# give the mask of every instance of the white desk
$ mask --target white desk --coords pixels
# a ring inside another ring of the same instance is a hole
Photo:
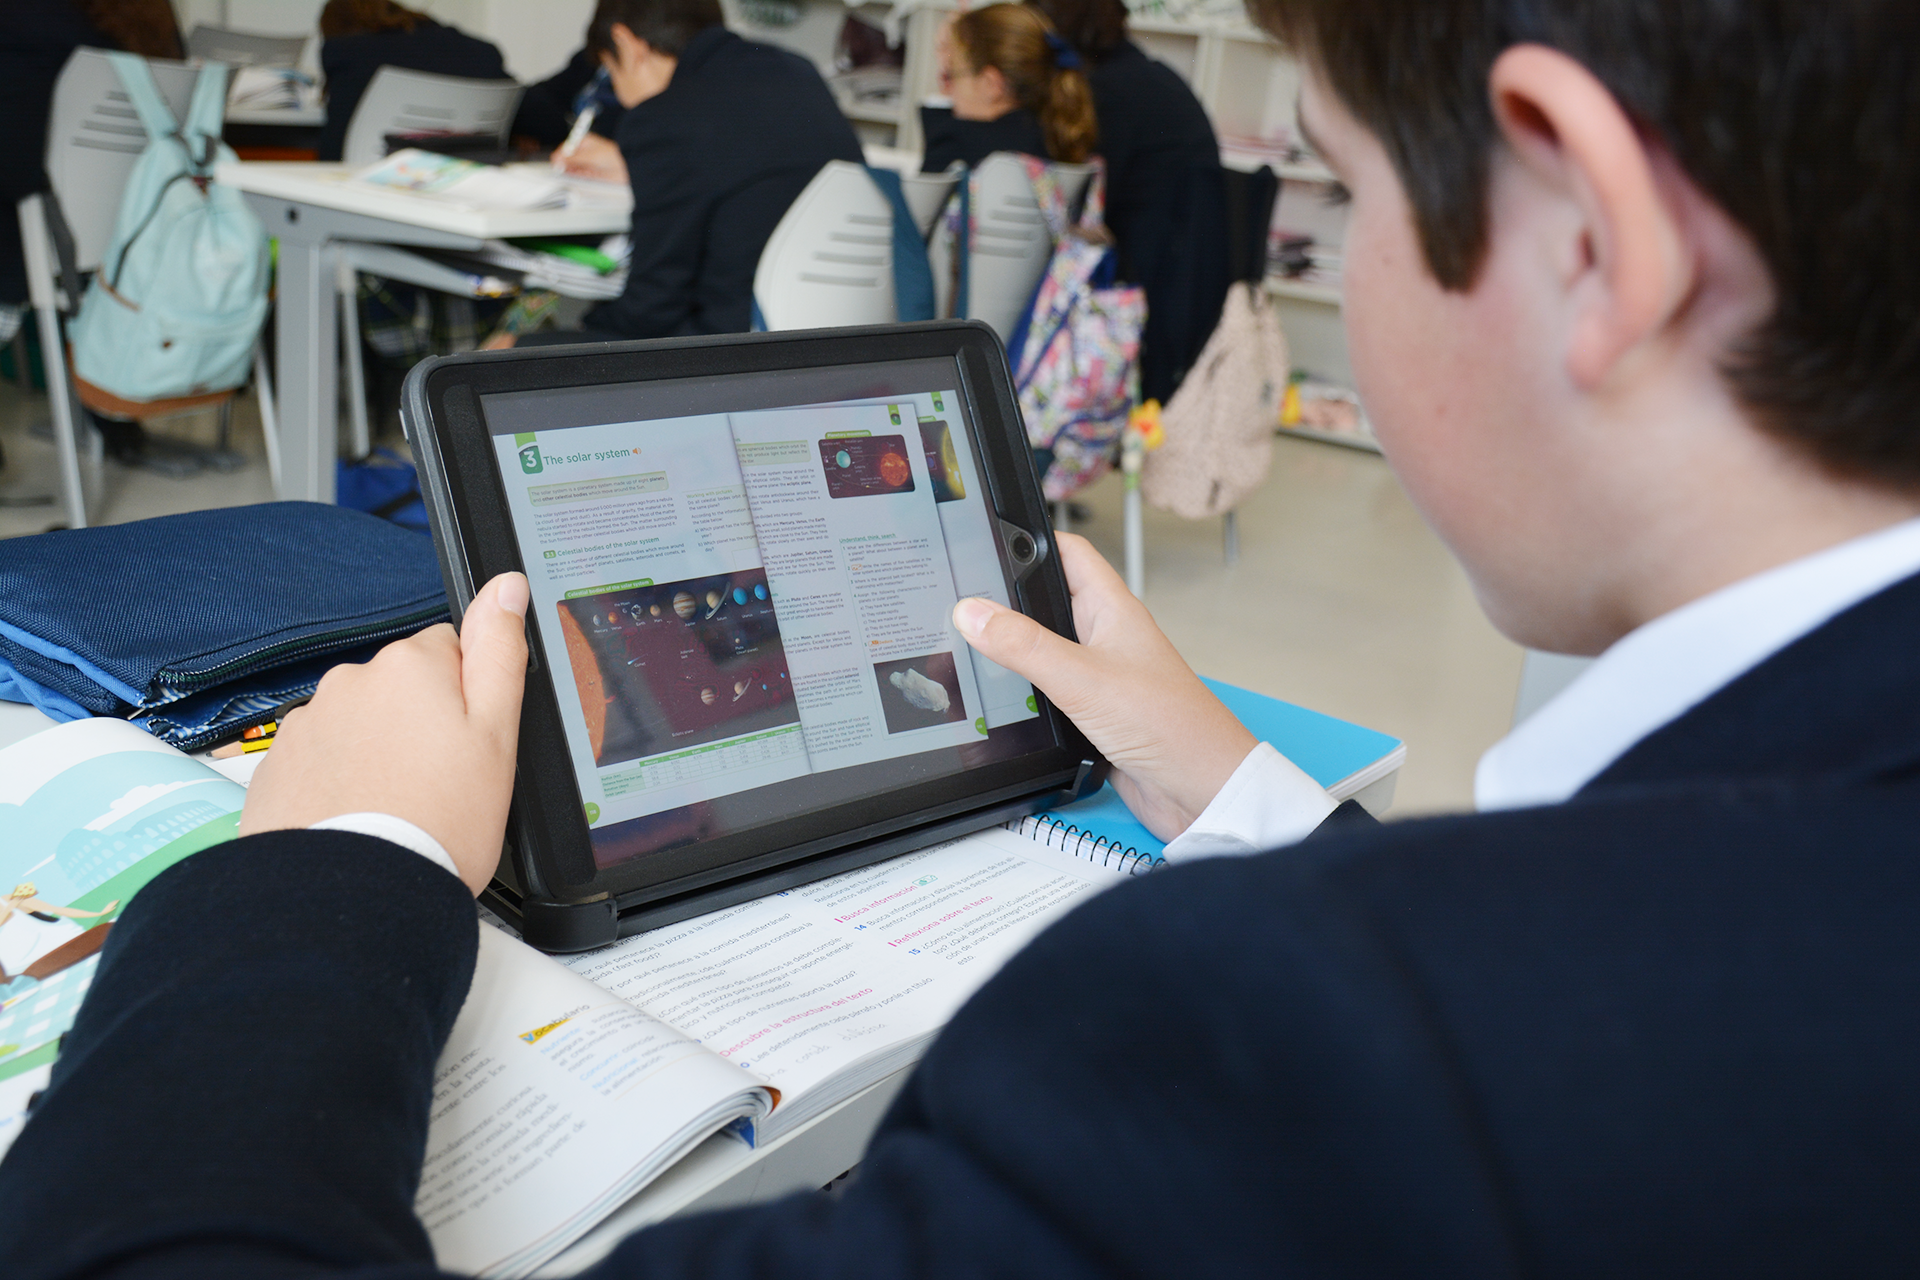
[[[479,211],[429,197],[348,183],[348,165],[287,162],[243,162],[218,166],[215,180],[240,190],[279,244],[276,314],[279,430],[283,463],[278,497],[334,502],[338,431],[337,269],[340,244],[357,242],[473,251],[490,238],[608,234],[628,229],[632,197],[625,188],[601,186],[563,210]]]

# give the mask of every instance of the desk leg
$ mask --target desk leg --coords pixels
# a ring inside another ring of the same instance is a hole
[[[281,237],[278,268],[277,332],[279,425],[283,476],[277,497],[331,503],[336,500],[337,418],[337,249],[329,242],[307,242]]]

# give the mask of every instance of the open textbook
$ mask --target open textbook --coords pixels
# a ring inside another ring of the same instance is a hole
[[[1125,874],[998,828],[559,960],[529,949],[503,928],[481,928],[477,974],[436,1070],[427,1151],[416,1204],[443,1268],[494,1275],[524,1275],[575,1241],[686,1152],[722,1129],[749,1143],[778,1137],[915,1060],[963,1001],[1042,927]],[[60,725],[0,752],[0,878],[15,884],[0,931],[7,976],[0,1018],[0,1151],[17,1135],[98,962],[98,945],[136,890],[183,857],[234,835],[245,791],[208,767],[116,719]]]
[[[511,210],[561,208],[568,203],[569,185],[539,167],[489,165],[413,148],[398,150],[376,163],[354,173],[353,182],[403,190],[482,210]]]

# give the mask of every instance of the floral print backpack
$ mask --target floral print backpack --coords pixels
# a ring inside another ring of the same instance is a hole
[[[1147,309],[1142,288],[1115,284],[1116,255],[1104,226],[1104,174],[1095,172],[1079,221],[1070,224],[1066,198],[1043,160],[1026,156],[1026,169],[1056,246],[1025,319],[1008,340],[1017,394],[1037,463],[1044,464],[1043,493],[1048,501],[1062,501],[1106,473],[1137,396],[1137,359]]]

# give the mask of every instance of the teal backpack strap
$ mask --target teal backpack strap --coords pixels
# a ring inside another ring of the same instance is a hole
[[[179,127],[160,93],[145,59],[127,52],[113,51],[107,53],[152,143],[179,133]]]
[[[198,176],[209,176],[220,147],[224,124],[229,69],[225,63],[205,63],[199,72],[192,95],[183,132],[186,138],[190,159]]]

